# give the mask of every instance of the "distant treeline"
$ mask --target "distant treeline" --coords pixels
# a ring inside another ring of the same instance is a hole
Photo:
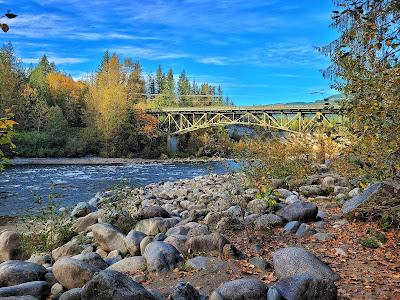
[[[184,70],[176,81],[172,68],[165,74],[160,66],[155,75],[151,74],[145,77],[140,63],[127,59],[122,61],[118,55],[105,53],[97,70],[83,81],[77,81],[61,71],[44,55],[36,65],[25,69],[15,54],[11,44],[6,44],[0,50],[0,113],[10,110],[15,116],[17,134],[14,139],[17,146],[15,155],[31,157],[77,156],[92,155],[127,157],[132,156],[157,157],[166,152],[165,136],[156,131],[157,120],[143,111],[146,107],[183,106],[202,106],[232,104],[229,99],[224,97],[221,86],[216,87],[206,83],[190,82]]]

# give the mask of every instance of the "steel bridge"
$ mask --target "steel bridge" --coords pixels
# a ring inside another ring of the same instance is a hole
[[[240,125],[247,126],[260,126],[271,130],[298,133],[310,132],[319,125],[329,127],[341,125],[343,121],[341,110],[339,106],[321,105],[270,105],[266,106],[218,107],[185,107],[154,109],[148,109],[146,112],[158,118],[160,129],[165,131],[172,135],[178,135],[202,129],[218,126]]]

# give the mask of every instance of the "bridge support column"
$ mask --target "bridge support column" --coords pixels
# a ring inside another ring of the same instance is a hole
[[[179,144],[179,136],[177,135],[168,135],[167,140],[167,146],[168,152],[173,153],[171,154],[176,154],[178,152]]]

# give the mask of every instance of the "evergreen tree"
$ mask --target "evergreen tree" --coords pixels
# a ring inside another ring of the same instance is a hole
[[[154,78],[152,74],[151,73],[148,75],[147,84],[147,92],[150,97],[150,100],[156,93],[156,83]]]
[[[217,105],[223,105],[223,93],[221,85],[218,85],[217,92]]]
[[[188,79],[184,70],[183,70],[179,77],[178,84],[178,92],[180,104],[183,106],[190,106],[191,104],[191,98],[189,97],[190,93],[190,83]]]
[[[109,51],[107,49],[104,54],[100,63],[100,65],[98,69],[97,73],[102,73],[100,72],[106,71],[106,69],[109,63],[110,59]]]
[[[157,94],[161,94],[165,91],[163,91],[164,81],[164,75],[162,70],[161,65],[159,65],[156,74],[156,82]]]
[[[146,84],[144,79],[142,75],[142,68],[140,62],[132,62],[129,58],[123,63],[126,69],[127,85],[127,91],[129,100],[133,103],[137,103],[146,99]]]
[[[40,60],[36,67],[32,71],[29,75],[29,83],[38,93],[38,97],[46,102],[47,104],[52,105],[52,101],[49,88],[48,77],[49,74],[56,71],[54,63],[50,63],[46,55],[44,55]]]

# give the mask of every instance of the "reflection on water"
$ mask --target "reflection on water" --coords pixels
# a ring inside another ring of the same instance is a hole
[[[157,163],[147,164],[117,165],[91,165],[29,166],[18,166],[9,168],[0,174],[0,216],[7,216],[24,214],[28,210],[36,207],[34,200],[34,194],[38,195],[46,199],[48,194],[57,193],[61,197],[56,199],[63,206],[71,206],[81,201],[88,201],[97,191],[104,191],[122,182],[128,182],[130,186],[143,186],[154,182],[169,181],[214,173],[222,174],[237,167],[234,163],[206,162],[208,163],[186,163],[164,164]]]

